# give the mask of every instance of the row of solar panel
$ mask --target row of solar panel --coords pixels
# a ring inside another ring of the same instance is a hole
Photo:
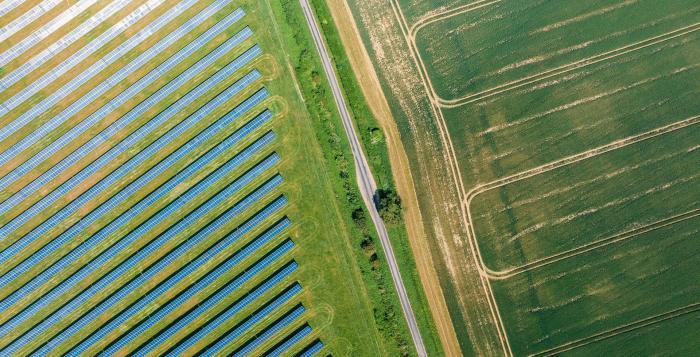
[[[2,28],[0,30],[0,41],[3,41],[29,24],[61,2],[61,0],[44,0],[44,1],[18,17]],[[19,5],[20,4],[13,3],[7,8]]]
[[[162,305],[155,311],[150,313],[147,319],[139,323],[123,335],[105,351],[109,354],[118,350],[130,343],[137,337],[141,336],[151,327],[171,313],[178,310],[185,302],[207,287],[232,268],[237,266],[240,262],[276,237],[292,223],[285,217],[242,249],[204,275],[166,304]],[[245,234],[249,232],[258,224],[267,219],[282,206],[283,201],[275,201],[246,222],[195,259],[206,261],[221,253]],[[191,319],[185,318],[170,326],[142,348],[141,352],[146,353],[164,341],[181,328],[190,324]],[[200,303],[198,309],[203,312],[221,301],[215,296],[210,296]],[[196,313],[190,316],[195,318]]]
[[[170,57],[97,110],[88,116],[40,152],[9,173],[0,180],[0,189],[4,188],[30,170],[34,168],[53,153],[102,120],[115,110],[141,92],[158,79],[162,77],[185,59],[198,51],[242,16],[242,12],[236,12],[208,30],[195,40]],[[55,129],[103,94],[112,86],[106,81],[100,84],[68,107],[14,144],[8,149],[0,154],[0,166],[13,159],[24,150],[32,146],[49,132]],[[209,66],[234,47],[250,37],[252,31],[247,28],[234,36],[175,78],[165,86],[148,97],[139,108],[148,108],[172,93],[173,90],[192,78],[204,68]],[[117,122],[112,124],[108,130],[114,133],[142,113],[134,109]],[[104,136],[112,134],[104,131],[95,138],[104,140]],[[118,82],[127,77],[125,76],[114,82]],[[113,77],[121,73],[117,72]]]
[[[240,166],[246,159],[251,157],[275,137],[269,132],[263,136],[189,189],[186,193],[167,205],[144,223],[139,224],[127,237],[116,242],[111,242],[112,246],[98,255],[76,272],[71,273],[67,279],[63,280],[65,275],[58,276],[60,283],[51,289],[48,295],[35,295],[40,297],[0,327],[0,335],[5,335],[10,330],[18,326],[25,331],[1,351],[11,353],[17,351],[56,323],[61,324],[60,333],[52,337],[32,353],[44,354],[50,351],[77,333],[82,331],[100,315],[111,310],[115,304],[131,294],[161,271],[176,261],[181,261],[187,252],[196,247],[200,247],[208,236],[221,228],[228,222],[242,214],[271,192],[281,181],[281,177],[276,175],[200,229],[191,237],[183,241],[182,233],[191,231],[191,226],[202,217],[208,215],[217,207],[237,196],[244,187],[260,177],[262,173],[271,168],[274,163],[279,161],[279,157],[275,154],[267,157],[215,195],[211,197],[198,207],[145,245],[137,249],[129,258],[119,262],[114,260],[123,249],[125,252],[134,250],[133,244],[138,237],[151,230],[156,225],[151,223],[158,223],[195,198],[201,197],[201,193],[236,167]],[[70,351],[68,355],[75,355],[84,351],[96,342],[100,341],[122,323],[135,318],[136,328],[128,331],[138,331],[140,332],[123,334],[103,352],[108,354],[118,350],[160,320],[156,315],[146,315],[147,320],[138,321],[138,313],[154,303],[156,299],[163,296],[173,286],[183,281],[213,257],[221,252],[245,234],[250,232],[263,221],[270,218],[270,216],[286,203],[285,197],[279,197],[233,231],[190,262],[179,268],[177,272],[158,284],[155,288],[131,303],[127,309],[119,311],[106,325],[89,327],[87,337]],[[38,251],[33,253],[13,269],[0,277],[0,281],[3,287],[10,282],[66,243],[73,240],[78,234],[101,217],[117,208],[125,199],[170,167],[219,131],[249,110],[268,95],[264,89],[257,92],[238,107],[217,120],[217,122],[207,127],[188,142],[169,155],[170,160],[166,159],[160,162],[102,204]],[[97,232],[105,232],[100,238],[106,238],[144,209],[159,201],[168,191],[189,178],[194,177],[197,171],[207,165],[228,147],[234,145],[256,129],[272,116],[269,111],[264,111],[191,163],[157,189],[142,199],[138,203],[119,215],[120,220],[113,220]],[[171,349],[187,349],[208,333],[214,330],[227,320],[233,317],[271,289],[297,268],[296,263],[291,263],[238,300],[215,318],[207,322]],[[254,276],[268,267],[285,252],[293,247],[293,243],[288,240],[215,293],[205,297],[206,304],[200,304],[194,309],[188,312],[189,321],[196,319],[208,308],[219,304],[228,296],[234,292],[233,288],[239,288]],[[57,275],[65,270],[75,258],[82,257],[100,243],[91,237],[86,240],[89,244],[72,248],[68,253],[44,271],[49,274],[40,275],[41,279],[33,279],[27,284],[0,302],[3,309],[14,304],[47,282],[54,283]],[[215,344],[207,347],[206,353],[214,353],[243,334],[246,330],[273,312],[300,291],[301,287],[296,283],[252,314],[245,318],[244,322],[220,336]],[[173,139],[182,135],[196,124],[197,120],[192,118],[199,112],[200,120],[241,90],[226,92],[236,84],[229,87],[148,146],[146,150],[171,133],[171,138],[160,141],[160,149]],[[158,304],[158,312],[163,311],[158,316],[162,317],[175,310],[190,297],[205,288],[224,273],[224,269],[215,269],[207,273],[169,303],[165,305]],[[300,305],[279,320],[239,348],[238,353],[248,352],[258,346],[295,319],[304,311],[304,307]],[[234,255],[238,259],[226,261],[236,264],[252,254],[280,233],[290,222],[284,218]],[[98,280],[90,285],[82,292],[70,292],[70,287],[60,288],[65,284],[75,286],[78,276],[82,279],[97,271],[110,271],[101,278],[92,276]],[[42,321],[33,326],[24,326],[20,324],[43,309],[43,305],[50,304],[56,298],[61,298],[61,307],[56,311],[46,310],[47,315],[42,315]],[[161,251],[163,247],[172,245],[171,240],[178,246],[162,257],[152,257],[147,260],[156,262],[136,277],[132,268],[151,255]],[[274,351],[282,352],[311,332],[307,324],[305,327],[286,337],[284,341],[276,346]],[[164,341],[168,338],[163,332],[171,331],[170,336],[180,329],[172,329],[178,324],[172,324],[139,350],[142,351],[159,347],[153,341]],[[80,306],[87,302],[93,302],[87,312],[71,318],[71,313],[76,310],[84,312],[85,308]],[[12,249],[1,252],[8,259],[21,251],[21,249]],[[128,282],[124,285],[116,284],[117,290],[112,289],[109,285],[119,281]],[[65,218],[68,214],[62,214],[63,209],[51,218],[58,217]],[[40,235],[47,232],[50,227],[46,229],[32,230]],[[101,181],[105,181],[124,166],[123,165]],[[261,53],[256,45],[254,55],[249,60]],[[140,156],[142,162],[147,161],[149,154]],[[116,1],[106,7],[115,6],[123,6]],[[95,192],[91,198],[83,199],[83,204],[100,192]],[[63,142],[68,143],[73,139],[68,136]],[[239,113],[234,114],[238,108],[245,108]],[[140,152],[126,163],[128,164],[142,152]],[[113,110],[116,106],[112,103],[108,108]],[[128,172],[138,166],[132,164]],[[259,78],[259,73],[254,71],[247,75],[256,74]],[[248,28],[246,33],[245,38],[250,36]],[[256,78],[245,84],[249,86]],[[23,167],[40,164],[37,162]],[[66,296],[58,296],[62,293],[67,293]],[[73,205],[74,200],[65,207]],[[221,267],[232,265],[220,264]],[[33,208],[44,200],[40,200]],[[111,222],[119,222],[113,226]],[[252,103],[248,107],[245,103]],[[91,266],[88,270],[83,268]],[[243,82],[245,77],[238,82]],[[44,136],[40,133],[37,137]],[[101,137],[103,141],[107,137]],[[74,7],[82,4],[78,3]]]
[[[232,316],[228,311],[236,312],[267,292],[271,289],[297,268],[297,263],[290,263],[261,284],[249,291],[235,302],[226,302],[226,299],[235,294],[240,294],[240,288],[261,272],[275,263],[281,255],[288,251],[294,246],[291,241],[287,240],[254,264],[245,269],[243,273],[238,275],[213,293],[207,296],[194,308],[186,312],[174,323],[159,332],[144,345],[139,348],[135,353],[141,355],[151,352],[172,337],[179,331],[187,332],[186,336],[180,336],[177,344],[169,344],[170,350],[167,354],[179,354],[183,351],[190,348],[198,341],[213,331]],[[119,339],[113,347],[122,347],[129,341],[136,337],[132,332]],[[215,316],[207,321],[192,322],[207,316]],[[167,312],[174,311],[175,304],[169,304]],[[216,312],[211,309],[218,305],[223,312]],[[229,260],[226,264],[235,266],[238,262]],[[116,351],[111,345],[105,352]],[[206,280],[213,280],[214,277]],[[186,300],[181,298],[181,302]],[[230,307],[221,306],[223,304]]]
[[[3,16],[15,9],[18,6],[24,2],[26,0],[6,0],[1,3],[0,4],[0,16]]]
[[[116,231],[134,217],[170,192],[201,169],[229,147],[236,145],[247,135],[271,118],[271,112],[265,111],[196,160],[133,206],[110,221],[108,225],[93,234],[56,263],[52,265],[5,299],[0,302],[0,309],[4,308],[9,304],[14,304],[17,299],[12,297],[25,295],[41,284],[49,280],[54,280],[53,275],[98,244],[102,244],[103,239]],[[32,266],[40,263],[45,266],[51,263],[42,260],[50,255],[55,259],[59,248],[64,244],[72,240],[82,231],[103,215],[96,212],[103,206],[117,207],[109,204],[116,196],[115,195],[95,210],[91,212],[76,224],[14,267],[0,278],[0,288],[4,288]],[[273,139],[274,135],[270,132],[243,150],[190,189],[177,200],[164,209],[159,215],[163,217],[187,203],[186,197],[194,197],[210,184],[217,181],[225,175],[240,166],[244,161],[258,152]]]
[[[183,11],[193,4],[196,0],[186,0],[174,6],[176,8],[184,3],[188,4],[178,11],[168,11],[126,40],[74,77],[59,89],[55,90],[38,104],[7,126],[0,130],[0,139],[3,139],[18,129],[34,116],[45,111],[96,75],[107,68],[178,16]],[[62,62],[5,101],[0,108],[0,116],[15,108],[93,54],[112,38],[104,38],[106,34],[115,37],[123,32],[136,21],[150,12],[150,8],[143,8],[141,12],[132,12],[133,17],[128,16],[120,21],[116,31],[107,31]],[[221,2],[216,2],[206,9],[192,17],[177,29],[163,38],[135,59],[141,61],[148,57],[154,56],[190,31],[213,14],[211,7],[215,7]],[[27,113],[31,114],[29,119]]]
[[[83,314],[67,328],[51,339],[47,346],[51,349],[79,330],[137,289],[178,259],[184,257],[186,253],[203,241],[211,232],[204,229],[199,231],[138,275],[134,279],[123,285],[106,299],[91,308],[89,312]],[[161,240],[163,244],[169,241],[172,235],[165,234],[144,247],[136,254],[120,264],[118,268],[98,281],[92,284],[93,288],[87,290],[74,298],[66,305],[72,307],[67,309],[62,308],[57,311],[58,318],[62,318],[73,311],[77,306],[87,301],[100,291],[99,287],[105,287],[117,279],[126,271],[141,263],[144,258],[153,253],[163,245],[161,244],[152,244]],[[260,201],[266,194],[282,181],[278,175],[276,179],[261,187],[231,208],[232,216],[238,216],[255,203]],[[173,276],[176,282],[185,277],[197,268],[191,265],[186,265],[183,270]],[[158,296],[171,286],[164,284],[152,291]],[[184,225],[181,231],[176,229],[175,233],[181,233],[190,225]],[[47,324],[39,329],[38,333],[44,330],[51,325]],[[243,180],[239,181],[242,186],[250,182],[250,181]],[[47,320],[53,320],[50,316]]]
[[[0,335],[13,328],[40,310],[48,304],[58,298],[79,282],[89,276],[95,278],[94,271],[108,271],[103,264],[108,263],[115,264],[114,257],[141,237],[164,219],[170,215],[166,207],[130,233],[124,238],[108,249],[61,283],[57,285],[48,293],[44,294],[20,313],[15,315],[5,324],[0,329]],[[230,196],[238,192],[242,189],[263,171],[264,166],[257,170],[252,170],[233,182],[196,209],[192,211],[153,240],[108,274],[102,285],[94,284],[89,289],[96,291],[108,284],[137,262],[156,250],[175,236],[183,231],[212,209],[216,207]],[[280,182],[281,178],[277,177],[259,190],[255,196],[250,196],[233,212],[237,214],[255,201],[255,198],[262,196],[265,192],[270,190]],[[189,201],[196,193],[189,196],[181,196],[182,201]]]
[[[13,59],[38,43],[47,37],[55,31],[73,19],[85,10],[97,2],[97,0],[81,0],[76,3],[57,16],[46,22],[32,33],[20,41],[16,42],[7,50],[0,55],[0,66],[3,66]],[[116,11],[108,7],[108,10],[112,10],[107,15],[99,18],[99,22],[103,21],[110,15]],[[126,5],[129,0],[119,0],[120,5],[117,9]],[[89,25],[91,23],[89,19],[87,23]]]
[[[94,161],[26,210],[17,216],[0,229],[0,235],[7,236],[37,214],[41,212],[78,185],[142,139],[150,134],[178,114],[187,110],[188,106],[203,95],[209,90],[232,75],[250,59],[245,62],[235,61],[226,66],[175,102],[128,136],[118,144]],[[261,76],[257,71],[253,71],[221,92],[217,96],[206,103],[193,113],[130,159],[120,167],[84,193],[72,204],[59,211],[58,216],[61,220],[74,211],[75,205],[82,205],[104,189],[109,187],[125,174],[129,172],[179,136],[186,132],[194,125],[209,114],[221,104],[225,102],[232,96],[242,91]],[[249,101],[241,106],[241,111],[255,105],[254,101]],[[33,232],[33,236],[43,235],[44,231]],[[55,222],[49,222],[50,226],[44,228],[55,225]],[[45,177],[46,181],[51,177]]]

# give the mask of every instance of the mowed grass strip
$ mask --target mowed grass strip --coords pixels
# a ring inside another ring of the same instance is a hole
[[[436,90],[442,98],[451,99],[479,92],[548,71],[627,46],[641,46],[645,41],[698,23],[700,12],[697,2],[690,0],[672,0],[661,3],[651,0],[600,0],[583,2],[574,0],[558,1],[530,1],[526,2],[505,0],[486,7],[431,24],[418,32],[417,43],[423,58],[428,64],[427,68]]]
[[[463,179],[469,187],[526,170],[630,136],[639,134],[676,121],[700,114],[696,99],[700,93],[697,83],[700,78],[700,32],[683,38],[670,41],[662,47],[646,49],[617,58],[613,61],[596,65],[577,73],[524,89],[501,94],[484,102],[467,104],[456,108],[443,109],[453,142],[459,155]]]
[[[477,239],[489,268],[499,270],[512,268],[559,253],[580,247],[607,237],[653,223],[672,216],[700,208],[700,167],[692,163],[700,162],[699,136],[700,126],[697,124],[641,142],[491,190],[476,196],[471,205]]]
[[[700,265],[700,246],[697,241],[700,219],[697,217],[645,234],[634,239],[600,249],[507,279],[492,282],[498,299],[501,312],[515,355],[536,353],[652,317],[699,302],[700,288],[696,282],[697,270]],[[693,344],[696,331],[691,328],[667,330],[661,334],[672,333],[677,334],[680,341]],[[685,349],[684,342],[677,346],[670,344],[665,340],[654,341],[667,351],[679,351]],[[624,339],[636,333],[629,332],[615,337]]]

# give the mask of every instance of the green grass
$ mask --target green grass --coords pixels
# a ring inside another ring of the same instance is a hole
[[[551,79],[556,82],[545,86],[539,83],[522,91],[513,91],[479,102],[443,110],[457,151],[461,154],[461,170],[465,184],[469,186],[509,175],[630,136],[642,133],[699,114],[695,99],[700,92],[696,83],[700,73],[696,55],[700,54],[700,36],[689,36],[685,44],[678,43],[663,49],[649,49],[613,62],[599,65],[586,71]]]
[[[571,351],[568,355],[573,356],[587,356],[604,355],[608,356],[651,355],[666,355],[668,345],[676,346],[674,352],[680,356],[690,356],[700,349],[700,342],[690,334],[700,330],[700,315],[696,312],[639,329],[640,330],[620,335]]]
[[[646,234],[638,236],[633,239],[582,255],[504,280],[493,282],[514,352],[518,355],[530,354],[568,342],[586,337],[697,302],[700,289],[695,282],[700,261],[700,248],[696,242],[700,220],[696,218]],[[692,343],[697,332],[692,326],[671,330],[686,342],[675,345],[663,340],[656,341],[668,353],[676,354],[686,348],[685,343]],[[594,344],[590,348],[594,351],[606,351]],[[616,350],[618,346],[607,344],[608,349]]]
[[[330,51],[346,99],[371,169],[380,189],[396,191],[385,139],[376,119],[367,105],[344,49],[342,43],[325,1],[312,0],[316,15],[320,21],[325,40]],[[431,317],[431,312],[417,272],[404,223],[401,220],[388,225],[389,235],[408,295],[415,313],[427,351],[431,355],[441,354],[442,350],[437,332]],[[382,289],[394,289],[390,279],[390,273],[386,264],[380,264]],[[364,242],[364,249],[371,257],[372,249],[379,254],[383,254],[380,244],[372,237],[368,242]],[[392,304],[398,315],[398,303],[394,300]]]
[[[291,57],[297,78],[300,80],[302,93],[307,100],[318,104],[309,107],[312,117],[317,119],[314,124],[316,134],[323,146],[324,155],[327,161],[331,163],[331,174],[336,177],[336,193],[343,204],[342,210],[348,218],[355,217],[349,223],[358,235],[351,243],[352,256],[360,267],[370,297],[376,323],[382,337],[384,346],[377,353],[391,355],[398,354],[415,354],[410,339],[381,249],[376,241],[375,232],[371,226],[356,186],[349,147],[333,99],[321,72],[321,67],[313,47],[309,46],[311,39],[298,4],[290,0],[282,3],[282,9],[290,26],[287,30],[289,43],[296,43],[297,52],[293,52]],[[347,91],[347,73],[351,73],[348,62],[338,59],[339,42],[326,8],[319,3],[314,3],[318,15],[322,23],[324,34],[328,40],[340,73],[344,73],[343,87]],[[345,94],[349,97],[353,113],[361,133],[368,133],[378,127],[361,98],[359,88],[355,87]],[[386,163],[386,154],[383,141],[366,147],[370,161]],[[380,185],[386,186],[390,184],[391,176],[390,166],[377,165],[382,168],[376,171]],[[416,277],[409,288],[413,296],[421,290],[416,290],[418,282]],[[399,227],[394,232],[404,234]],[[406,267],[406,259],[402,259],[402,266]],[[368,136],[363,135],[361,139],[366,140]],[[426,319],[421,322],[425,326]]]
[[[545,71],[675,30],[693,23],[699,9],[693,3],[679,0],[665,3],[663,13],[658,2],[638,2],[613,7],[621,2],[502,2],[427,26],[419,33],[418,44],[437,92],[446,99],[459,98],[532,76],[535,80],[520,87],[507,85],[502,92],[480,97],[454,108],[443,108],[466,189],[698,115],[696,99],[698,92],[700,36],[691,33],[550,77],[536,77]],[[481,193],[474,198],[471,207],[477,239],[487,267],[496,270],[510,269],[697,208],[699,184],[695,167],[699,130],[696,125]],[[691,254],[699,249],[696,241],[690,238],[696,231],[697,218],[504,279],[491,281],[515,355],[535,353],[692,303],[697,290],[687,277],[695,275]],[[665,344],[667,351],[677,351],[674,345]],[[605,351],[592,346],[590,351]]]

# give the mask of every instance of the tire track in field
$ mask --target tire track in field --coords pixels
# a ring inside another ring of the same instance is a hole
[[[487,98],[533,84],[549,78],[574,71],[598,63],[611,60],[627,54],[641,50],[648,47],[656,45],[684,36],[688,35],[700,30],[700,22],[698,22],[672,31],[630,44],[586,58],[509,82],[472,94],[455,99],[447,99],[436,97],[440,107],[453,108],[480,101]],[[413,45],[417,47],[413,38]]]
[[[409,37],[415,46],[415,39],[418,32],[423,28],[433,23],[442,21],[446,19],[486,7],[504,1],[502,0],[479,0],[453,8],[444,10],[440,12],[434,13],[419,20],[408,29]]]
[[[419,71],[420,79],[424,86],[430,102],[440,136],[446,155],[447,164],[458,194],[459,201],[463,202],[467,192],[462,178],[454,148],[443,113],[436,99],[437,95],[428,73],[427,68],[415,44],[415,38],[411,37],[408,23],[398,0],[392,0],[391,5],[403,36],[408,44],[410,55]],[[483,260],[470,221],[468,206],[460,205],[461,220],[467,230],[467,239],[475,266],[479,273],[479,278],[488,304],[492,319],[495,325],[503,353],[507,356],[513,356],[503,320],[500,313],[490,281],[483,272],[482,266],[480,264]]]
[[[544,173],[585,160],[650,139],[666,134],[700,123],[700,115],[696,115],[643,133],[628,137],[576,154],[565,157],[543,165],[495,180],[488,183],[478,185],[468,192],[466,198],[463,203],[467,212],[467,223],[470,228],[475,244],[479,245],[473,227],[474,225],[471,210],[471,203],[476,196],[485,192]],[[481,274],[488,278],[492,275],[499,276],[498,271],[490,270],[487,266],[479,253],[479,269]]]
[[[534,270],[550,264],[571,258],[603,247],[631,239],[643,234],[674,225],[700,216],[700,209],[695,209],[690,211],[669,217],[652,223],[647,225],[630,230],[596,241],[559,253],[527,263],[521,266],[506,270],[496,271],[483,267],[488,277],[493,280],[504,280],[528,271]]]
[[[630,332],[665,321],[700,311],[700,302],[696,302],[667,312],[655,315],[639,320],[587,337],[569,342],[556,347],[529,355],[530,356],[552,356],[597,342]]]
[[[474,198],[478,195],[484,192],[531,177],[585,160],[643,141],[688,127],[696,124],[700,122],[700,115],[696,115],[691,117],[639,134],[614,141],[610,143],[576,154],[565,157],[540,166],[498,179],[485,184],[481,184],[472,189],[468,194],[465,204],[469,206]]]
[[[487,296],[493,319],[497,326],[499,337],[505,354],[509,356],[513,355],[505,329],[477,241],[470,209],[470,203],[476,195],[491,189],[565,166],[617,149],[695,124],[700,121],[700,116],[695,116],[634,136],[619,140],[603,146],[557,160],[547,164],[482,185],[476,186],[467,193],[463,183],[456,156],[441,108],[446,106],[438,97],[416,44],[415,35],[421,28],[431,23],[500,2],[502,0],[487,2],[479,1],[421,19],[417,24],[409,27],[405,17],[397,0],[392,0],[391,4],[405,38],[409,46],[410,54],[419,70],[420,76],[432,105],[443,145],[447,153],[448,167],[453,177],[460,199],[464,203],[461,212],[463,222],[467,229],[468,241]],[[611,337],[624,332],[673,317],[666,317],[662,314],[634,323],[560,346],[554,349],[565,351],[602,339]],[[684,28],[688,34],[700,28],[700,22]],[[631,50],[627,48],[628,52],[656,44],[646,43],[629,44],[638,48]],[[700,303],[692,305],[694,311],[700,310]],[[654,38],[645,40],[652,42],[660,40]],[[679,315],[677,310],[669,314]],[[550,351],[543,351],[538,354],[548,353]],[[667,38],[659,42],[671,40]],[[681,311],[680,315],[688,313]],[[617,57],[624,53],[617,53]],[[696,26],[689,31],[691,26]],[[631,326],[643,324],[637,327]]]

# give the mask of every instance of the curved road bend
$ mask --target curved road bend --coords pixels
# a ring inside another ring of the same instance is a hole
[[[422,357],[428,356],[424,344],[400,274],[386,228],[375,206],[373,198],[377,188],[358,138],[340,88],[334,68],[331,63],[330,57],[326,48],[316,19],[307,0],[300,0],[307,22],[312,34],[325,71],[326,76],[331,87],[334,98],[342,119],[342,123],[350,143],[354,159],[358,182],[363,199],[368,209],[380,239],[381,244],[390,268],[393,282],[399,297],[404,316],[407,322],[418,355]]]

